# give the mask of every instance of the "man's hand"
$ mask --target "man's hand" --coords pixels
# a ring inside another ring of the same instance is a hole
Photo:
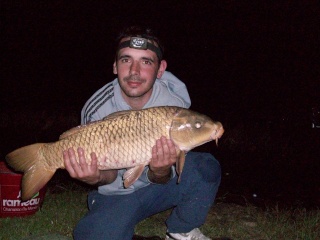
[[[83,148],[77,148],[78,157],[79,161],[77,161],[77,157],[74,150],[71,148],[63,152],[64,163],[66,169],[69,173],[71,177],[92,185],[97,184],[105,184],[110,183],[114,181],[117,175],[117,170],[99,171],[97,163],[97,157],[95,153],[91,153],[91,164],[89,165],[86,161]]]
[[[151,182],[158,183],[165,183],[169,181],[171,177],[171,169],[172,165],[176,163],[177,157],[177,153],[176,148],[174,144],[170,139],[166,139],[165,137],[160,137],[162,138],[156,141],[156,145],[152,148],[152,158],[149,165],[148,177]]]

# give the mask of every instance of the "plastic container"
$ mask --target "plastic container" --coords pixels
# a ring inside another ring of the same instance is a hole
[[[4,161],[0,161],[0,208],[1,206],[0,213],[0,218],[11,217],[19,217],[28,216],[33,214],[38,211],[42,204],[46,191],[46,187],[42,188],[39,192],[35,197],[27,201],[22,202],[20,197],[21,195],[21,180],[23,175],[19,173],[14,172],[8,168],[6,163]]]

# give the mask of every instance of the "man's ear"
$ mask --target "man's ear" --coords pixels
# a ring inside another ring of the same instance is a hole
[[[113,65],[113,73],[116,74],[117,74],[117,69],[116,62],[114,62]]]
[[[160,63],[160,64],[157,74],[157,78],[161,78],[167,67],[167,62],[164,60],[163,59]]]

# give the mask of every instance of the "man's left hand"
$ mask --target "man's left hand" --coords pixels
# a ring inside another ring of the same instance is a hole
[[[177,157],[177,153],[176,148],[173,142],[165,137],[161,137],[160,139],[156,141],[156,145],[152,148],[152,158],[149,165],[150,170],[148,176],[151,181],[155,180],[157,183],[157,179],[162,179],[160,182],[164,182],[163,181],[162,177],[167,179],[167,181],[170,180],[171,174],[171,169],[172,165],[176,163]]]

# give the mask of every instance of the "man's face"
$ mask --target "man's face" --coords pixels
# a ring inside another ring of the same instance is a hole
[[[118,75],[119,84],[122,90],[123,96],[125,99],[132,98],[139,98],[143,99],[147,101],[150,97],[152,93],[152,88],[155,81],[157,77],[160,78],[165,70],[166,64],[164,60],[159,63],[156,53],[148,49],[147,50],[143,50],[127,47],[119,50],[117,57],[117,59],[114,64],[113,72]]]

